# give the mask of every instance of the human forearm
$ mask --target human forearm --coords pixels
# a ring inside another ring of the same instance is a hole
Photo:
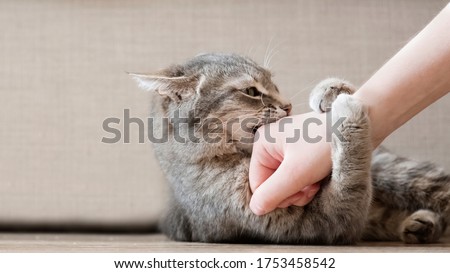
[[[368,106],[370,118],[372,122],[373,140],[375,146],[379,145],[386,137],[422,110],[449,92],[450,88],[450,4],[415,37],[382,67],[356,92],[355,96]]]

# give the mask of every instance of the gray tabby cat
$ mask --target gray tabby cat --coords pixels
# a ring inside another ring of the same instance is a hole
[[[348,82],[330,78],[322,82],[312,91],[310,103],[314,110],[323,112],[331,106],[333,119],[346,117],[339,130],[346,141],[341,141],[334,135],[332,141],[332,175],[321,183],[321,188],[311,203],[304,207],[291,207],[276,210],[263,216],[255,216],[249,208],[251,193],[248,180],[248,174],[252,143],[256,128],[287,116],[291,108],[289,102],[282,98],[268,71],[247,58],[236,55],[216,54],[206,54],[197,56],[183,64],[173,66],[154,75],[132,74],[142,88],[160,94],[154,98],[151,115],[154,119],[154,131],[168,136],[168,141],[153,144],[156,156],[170,184],[172,193],[171,203],[161,225],[163,232],[173,240],[211,242],[255,242],[301,244],[351,244],[363,238],[377,240],[402,240],[408,243],[429,243],[437,241],[445,229],[450,213],[450,177],[444,171],[429,163],[417,162],[394,155],[381,147],[372,154],[369,120],[365,108],[350,95],[355,90]]]

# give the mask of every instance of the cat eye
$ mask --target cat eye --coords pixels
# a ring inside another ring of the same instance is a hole
[[[252,97],[257,97],[262,96],[262,94],[257,88],[253,87],[248,87],[250,88],[245,89],[243,92],[248,95]]]

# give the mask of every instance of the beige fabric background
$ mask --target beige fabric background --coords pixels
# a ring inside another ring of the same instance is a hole
[[[152,71],[203,52],[214,51],[243,53],[262,63],[267,48],[277,50],[271,64],[281,91],[294,100],[296,114],[307,111],[306,99],[310,88],[318,81],[329,76],[341,76],[359,85],[389,58],[445,6],[445,0],[295,1],[99,1],[26,1],[2,0],[0,6],[0,222],[6,226],[13,223],[63,223],[125,225],[138,225],[147,223],[156,217],[163,207],[165,195],[163,178],[152,155],[150,144],[137,144],[135,136],[131,144],[102,144],[101,138],[108,135],[102,131],[102,121],[108,117],[123,117],[123,109],[128,108],[133,116],[146,118],[149,95],[139,90],[123,71]],[[391,136],[386,144],[394,150],[416,158],[435,161],[450,170],[450,97],[447,96],[415,118]]]

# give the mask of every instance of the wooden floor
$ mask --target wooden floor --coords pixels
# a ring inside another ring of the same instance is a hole
[[[357,245],[351,246],[308,246],[286,245],[261,245],[239,244],[216,244],[194,243],[174,242],[167,239],[164,235],[158,234],[76,234],[64,233],[60,234],[52,233],[46,233],[42,234],[34,233],[0,233],[0,252],[209,252],[319,252],[450,252],[450,236],[446,235],[439,243],[427,245],[406,245],[399,242],[363,242]]]

